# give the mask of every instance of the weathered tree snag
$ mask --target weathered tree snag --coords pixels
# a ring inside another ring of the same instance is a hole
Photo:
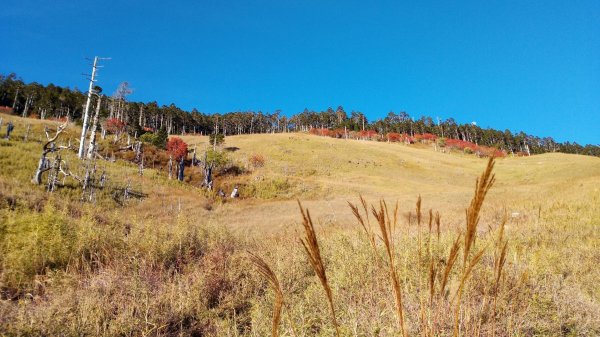
[[[33,102],[33,94],[27,95],[25,105],[22,115],[23,118],[27,117],[28,111],[30,107]]]
[[[98,125],[98,121],[99,117],[101,101],[101,96],[99,96],[92,124],[90,131],[89,142],[86,157],[92,160],[97,152],[97,137],[96,133]]]
[[[91,77],[88,90],[87,99],[84,110],[82,129],[78,154],[79,159],[84,159],[84,154],[85,140],[88,126],[89,110],[91,104],[92,94],[94,93],[93,86],[94,85],[97,68],[98,57],[96,56],[94,60]]]
[[[133,149],[135,153],[135,162],[139,162],[138,163],[142,160],[143,147],[143,143],[141,141],[137,141],[133,146]]]
[[[55,142],[67,126],[66,122],[58,127],[54,136],[50,137],[47,126],[45,130],[47,141],[44,145],[42,150],[42,154],[40,158],[36,172],[32,181],[35,184],[40,185],[42,182],[42,174],[47,171],[51,169],[51,168],[46,157],[48,153],[55,152],[64,149],[68,149],[71,147],[70,144],[67,146],[56,146]]]
[[[184,179],[184,173],[185,165],[183,157],[182,157],[178,165],[178,179],[179,181],[183,181]]]
[[[192,158],[192,163],[191,165],[192,167],[196,165],[197,160],[196,153],[196,149],[197,145],[194,145],[193,157]],[[1,124],[1,119],[0,121],[0,126]]]
[[[24,142],[27,142],[28,141],[29,131],[30,133],[31,124],[28,124],[26,131],[23,138]],[[1,125],[1,121],[0,123]]]
[[[204,160],[203,165],[204,180],[203,181],[202,186],[207,188],[208,190],[212,190],[213,185],[212,172],[213,167],[214,163],[211,162],[210,164],[208,163],[207,158],[207,152],[205,152]]]
[[[144,166],[144,157],[142,156],[140,163],[139,161],[138,172],[140,176],[143,176]]]
[[[235,186],[230,196],[232,198],[237,198],[239,195],[238,191],[238,187],[236,186]]]
[[[168,172],[168,179],[170,180],[172,179],[172,175],[173,163],[172,156],[169,157],[168,168],[167,166]]]
[[[94,155],[96,151],[96,133],[98,122],[99,116],[102,97],[103,96],[98,96],[98,99],[95,113],[90,131],[89,143],[88,147],[87,156],[88,159],[93,159]]]
[[[48,176],[48,180],[47,189],[48,192],[52,192],[54,191],[56,187],[56,183],[58,182],[58,175],[60,172],[61,158],[60,154],[58,154],[55,159],[51,167],[50,168],[50,172]]]
[[[17,101],[19,93],[20,88],[17,88],[14,100],[12,106],[12,110],[15,111],[17,103]]]

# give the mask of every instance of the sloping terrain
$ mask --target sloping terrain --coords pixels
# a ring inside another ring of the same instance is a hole
[[[237,173],[218,175],[215,188],[240,187],[240,199],[220,198],[193,185],[168,179],[162,167],[147,168],[140,177],[137,165],[123,160],[96,160],[97,170],[107,172],[108,181],[103,189],[98,188],[93,203],[83,201],[80,183],[68,177],[52,194],[30,181],[39,159],[45,125],[55,130],[58,123],[1,115],[4,125],[11,119],[16,128],[10,140],[0,139],[0,335],[265,336],[270,334],[274,293],[249,260],[248,251],[264,258],[280,281],[286,303],[280,329],[283,336],[333,336],[335,329],[330,321],[326,297],[298,241],[303,228],[296,198],[311,211],[342,336],[398,336],[396,313],[383,246],[371,212],[371,235],[361,228],[346,202],[358,203],[359,194],[376,207],[381,197],[391,206],[399,200],[399,220],[393,231],[395,263],[404,299],[406,329],[415,336],[431,328],[435,335],[452,335],[454,321],[449,312],[459,312],[461,335],[517,335],[597,335],[600,331],[600,270],[596,267],[600,256],[600,158],[556,154],[498,159],[494,170],[497,181],[484,202],[474,245],[481,258],[465,286],[461,308],[456,306],[453,297],[461,288],[461,262],[448,274],[447,288],[440,287],[452,244],[465,240],[465,211],[473,195],[475,180],[486,166],[487,160],[464,154],[435,152],[428,144],[408,145],[335,139],[301,134],[282,134],[227,136],[223,148]],[[209,146],[207,137],[189,136],[181,137],[201,155]],[[426,230],[430,208],[441,213],[440,234]],[[84,167],[68,149],[61,154],[73,173],[81,175]],[[508,241],[503,274],[494,276],[503,243],[500,228]],[[80,129],[72,124],[59,142],[76,144]],[[422,223],[418,225],[415,204],[419,194],[422,198]],[[249,156],[264,156],[264,166],[252,165]],[[127,186],[143,197],[123,199]],[[500,226],[505,213],[509,216],[505,227]],[[186,174],[195,175],[199,172],[187,168]],[[28,141],[22,140],[29,124]],[[110,137],[100,145],[110,147]]]
[[[334,221],[344,223],[354,223],[346,202],[356,200],[360,194],[369,200],[375,201],[381,198],[391,201],[399,200],[404,210],[411,210],[419,194],[423,197],[425,209],[431,207],[450,215],[461,214],[468,203],[474,184],[474,179],[487,161],[472,155],[436,152],[431,145],[406,145],[394,143],[337,139],[300,134],[269,134],[265,135],[244,135],[227,137],[225,146],[237,149],[232,156],[244,164],[252,154],[261,154],[266,160],[265,166],[256,170],[241,183],[255,182],[285,182],[284,186],[277,190],[266,200],[245,200],[224,206],[225,222],[254,231],[277,229],[294,223],[297,219],[297,198],[301,200],[325,221]],[[508,157],[497,160],[496,171],[497,182],[490,196],[488,206],[492,208],[505,208],[512,213],[537,212],[556,201],[581,200],[598,195],[600,186],[600,158],[556,153],[527,157]],[[200,149],[207,147],[207,137],[184,136],[184,140]]]

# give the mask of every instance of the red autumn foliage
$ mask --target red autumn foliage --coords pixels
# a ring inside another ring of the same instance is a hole
[[[0,106],[0,113],[12,114],[13,113],[13,109],[11,107],[5,106]]]
[[[477,147],[477,145],[471,142],[466,141],[457,139],[448,138],[445,141],[446,146],[452,148],[463,150],[466,148],[471,148],[469,149],[475,150]]]
[[[50,118],[50,120],[59,122],[63,123],[68,121],[68,117],[64,116],[65,117],[56,117]]]
[[[437,136],[433,134],[429,133],[425,133],[421,134],[416,134],[415,136],[415,140],[424,141],[433,141],[437,139]]]
[[[344,138],[346,133],[344,129],[333,129],[335,130],[330,130],[330,132],[329,136],[335,138]]]
[[[358,134],[360,138],[365,139],[375,140],[376,139],[380,136],[379,135],[376,131],[372,130],[363,130],[358,132]]]
[[[253,155],[249,157],[249,162],[252,167],[257,168],[263,167],[265,163],[265,157],[260,154],[253,154]]]
[[[414,143],[414,141],[408,134],[404,133],[403,134],[397,133],[389,133],[387,134],[386,135],[386,139],[390,142],[399,142]]]
[[[177,137],[171,137],[168,141],[166,146],[168,154],[172,155],[175,160],[181,160],[181,159],[186,157],[188,152],[188,148],[187,145],[181,138]]]
[[[110,118],[112,119],[107,119],[105,123],[107,131],[114,134],[120,133],[124,131],[126,126],[126,123],[116,118]]]
[[[325,136],[329,136],[330,134],[330,130],[326,128],[311,128],[308,132],[314,135]]]
[[[143,127],[143,131],[148,132],[154,132],[156,131],[152,128],[148,127]]]
[[[474,143],[462,140],[448,138],[445,141],[446,146],[452,148],[470,152],[474,153],[481,157],[491,157],[489,156],[498,157],[506,157],[506,152],[493,147],[483,146],[478,145]]]

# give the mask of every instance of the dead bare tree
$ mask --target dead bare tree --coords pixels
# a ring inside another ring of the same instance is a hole
[[[84,110],[82,130],[79,147],[78,155],[79,159],[84,159],[85,138],[87,133],[89,114],[90,104],[91,106],[92,94],[95,94],[94,86],[97,68],[101,67],[97,65],[99,59],[110,59],[108,58],[100,58],[96,56],[93,63],[87,98]]]
[[[28,137],[30,132],[31,126],[31,124],[28,124],[26,131],[23,137],[23,141],[26,142],[28,141]],[[1,125],[1,120],[0,123]]]
[[[66,146],[56,146],[55,142],[63,131],[66,129],[67,125],[66,123],[58,127],[54,136],[50,137],[50,130],[46,126],[45,131],[47,142],[43,145],[42,152],[36,171],[32,180],[33,183],[39,185],[42,183],[42,174],[52,168],[47,157],[48,153],[56,152],[65,149],[70,149],[71,147],[70,143]]]
[[[168,168],[167,166],[168,172],[168,179],[170,180],[172,179],[172,175],[173,163],[172,156],[169,157]]]
[[[96,151],[96,132],[99,118],[102,96],[99,95],[98,98],[95,114],[93,119],[92,126],[90,130],[90,134],[89,141],[87,156],[88,160],[93,158]]]
[[[143,176],[144,166],[144,158],[143,155],[139,163],[138,168],[138,172],[140,176]]]
[[[214,162],[208,163],[207,154],[207,152],[205,152],[204,160],[202,164],[203,164],[203,168],[204,178],[202,185],[202,187],[204,187],[208,189],[208,190],[212,190],[213,184],[212,171],[214,166]]]
[[[183,156],[180,160],[179,164],[178,162],[177,174],[177,178],[179,181],[183,181],[184,179],[184,174],[185,164]]]

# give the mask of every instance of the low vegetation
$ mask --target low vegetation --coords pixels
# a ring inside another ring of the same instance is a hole
[[[10,140],[0,139],[0,335],[259,336],[484,336],[600,335],[599,251],[600,177],[597,158],[553,154],[535,157],[486,160],[457,153],[451,154],[393,144],[334,139],[297,134],[227,137],[227,145],[239,151],[207,153],[221,159],[226,167],[239,167],[241,174],[222,173],[222,184],[240,184],[242,199],[221,201],[197,186],[201,178],[185,183],[169,180],[164,169],[164,150],[154,150],[162,158],[139,175],[137,165],[119,158],[98,162],[109,178],[106,189],[98,191],[94,204],[83,200],[77,181],[67,177],[62,187],[51,193],[30,183],[39,158],[44,124],[56,129],[53,122],[2,116],[17,126]],[[113,192],[129,185],[147,196],[117,201]],[[180,137],[190,148],[208,146],[208,137]],[[65,150],[63,157],[73,172],[79,170],[76,154]],[[78,137],[77,127],[70,125],[60,142]],[[252,165],[253,154],[264,158],[263,165]],[[28,123],[31,134],[23,140]],[[111,147],[109,138],[100,147]],[[302,200],[300,211],[295,198]],[[253,185],[254,192],[243,195]]]

